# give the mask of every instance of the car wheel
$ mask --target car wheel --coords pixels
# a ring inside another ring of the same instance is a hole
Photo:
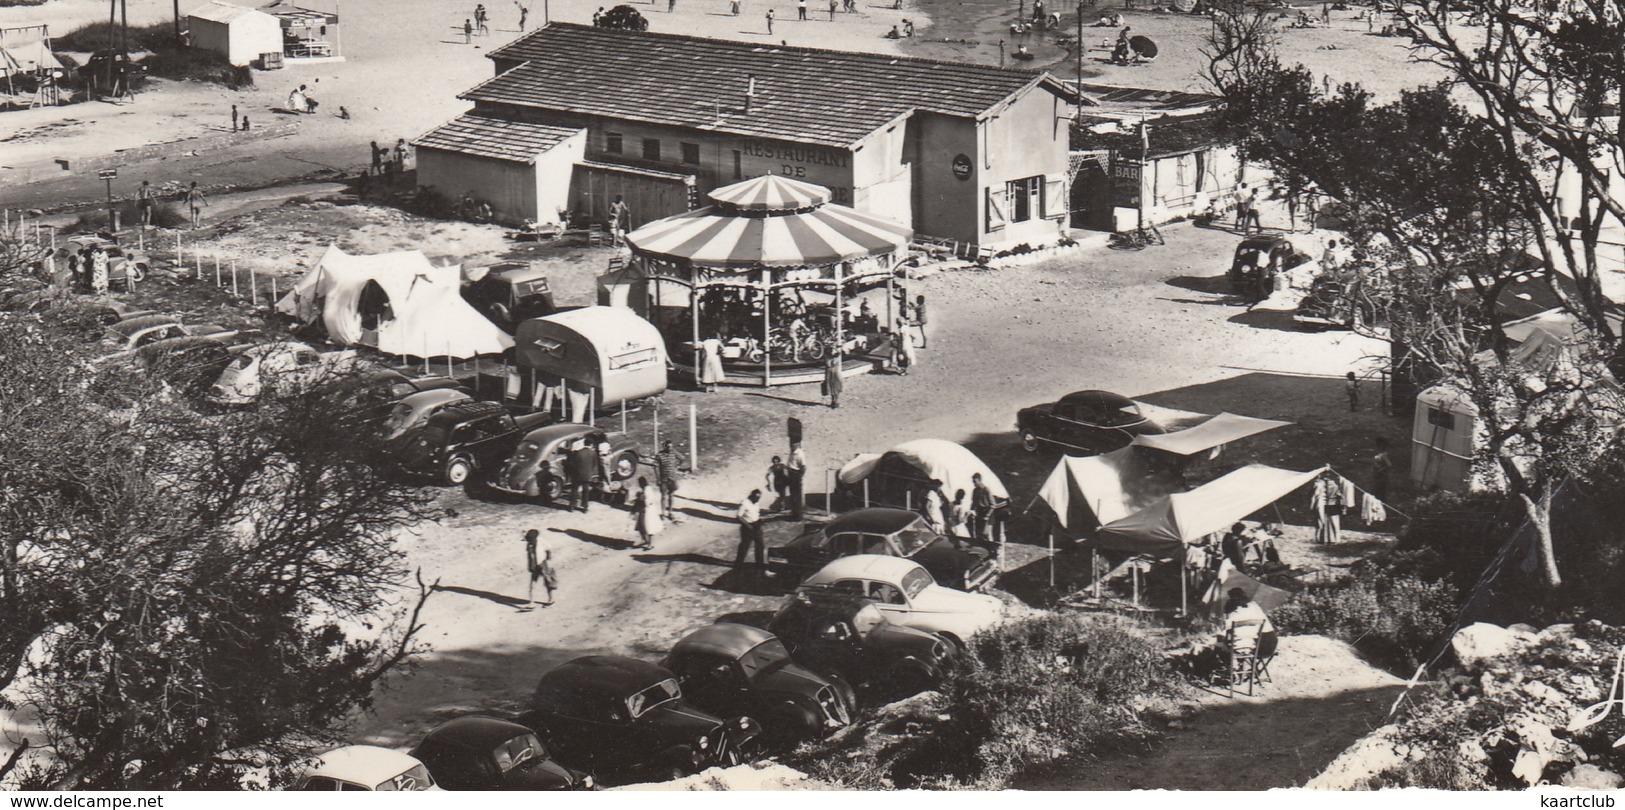
[[[564,495],[564,485],[561,479],[554,476],[547,476],[539,476],[537,480],[539,494],[541,498],[547,502],[552,503],[559,501]]]
[[[146,279],[147,267],[145,264],[130,263],[126,268],[126,272],[127,282],[136,283],[142,282]]]
[[[615,462],[614,477],[618,480],[626,480],[634,476],[638,468],[640,460],[637,454],[629,451],[620,456]]]
[[[837,674],[830,673],[823,676],[829,681],[837,696],[842,702],[850,717],[855,717],[858,709],[856,693],[854,689],[844,678]]]
[[[1035,452],[1039,449],[1040,441],[1032,431],[1023,431],[1021,438],[1023,448],[1029,452]]]
[[[474,470],[472,465],[468,459],[461,457],[456,457],[449,461],[446,466],[444,476],[447,483],[454,486],[460,486],[464,484],[472,477]]]

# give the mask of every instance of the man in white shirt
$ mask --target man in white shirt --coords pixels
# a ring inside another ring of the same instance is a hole
[[[806,459],[800,442],[794,442],[786,466],[789,475],[790,503],[791,516],[793,520],[799,521],[803,519],[804,502],[804,479],[806,471]]]
[[[737,516],[740,526],[740,539],[734,564],[735,569],[744,567],[747,550],[753,547],[756,565],[759,570],[765,568],[765,542],[761,522],[762,518],[760,503],[763,494],[760,489],[754,489],[738,507]]]

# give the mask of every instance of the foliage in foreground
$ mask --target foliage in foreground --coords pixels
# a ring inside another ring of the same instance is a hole
[[[1026,618],[974,639],[966,658],[937,694],[903,704],[907,710],[866,720],[870,734],[861,727],[798,753],[799,763],[816,777],[854,789],[963,787],[1000,788],[1021,771],[1064,757],[1149,744],[1156,735],[1146,716],[1171,704],[1183,680],[1171,670],[1163,651],[1147,631],[1127,621],[1109,617],[1061,613]],[[876,726],[889,726],[887,733],[872,733]]]
[[[1346,641],[1379,666],[1407,675],[1426,658],[1451,628],[1458,606],[1455,588],[1443,582],[1425,580],[1412,574],[1394,573],[1380,564],[1358,563],[1348,578],[1327,584],[1309,586],[1275,611],[1273,621],[1283,635],[1321,634]]]

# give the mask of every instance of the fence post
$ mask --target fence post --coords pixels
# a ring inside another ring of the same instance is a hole
[[[620,404],[621,427],[621,431],[624,435],[628,430],[627,420],[627,409],[626,402],[624,398]]]
[[[195,247],[194,252],[194,258],[196,265],[196,276],[197,280],[201,280],[204,276],[203,267],[201,257],[201,249]]]
[[[233,298],[240,297],[237,266],[235,258],[230,261],[231,271],[231,275],[233,283]]]
[[[217,288],[222,287],[221,267],[220,257],[218,253],[214,253],[215,279]]]
[[[691,460],[690,467],[691,471],[699,471],[698,456],[697,433],[697,411],[694,403],[690,403],[689,416],[689,440]]]
[[[252,303],[254,307],[258,308],[258,296],[257,271],[252,267],[250,268],[251,282],[251,293]]]

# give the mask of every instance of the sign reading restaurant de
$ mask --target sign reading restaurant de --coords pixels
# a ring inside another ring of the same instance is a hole
[[[741,151],[748,156],[782,161],[803,166],[830,166],[844,168],[849,165],[850,154],[839,150],[818,146],[787,144],[764,140],[749,140],[744,142]]]

